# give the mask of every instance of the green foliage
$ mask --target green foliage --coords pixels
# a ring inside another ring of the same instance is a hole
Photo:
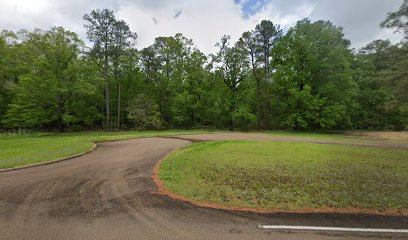
[[[393,28],[397,30],[395,31],[399,31],[405,33],[407,39],[408,37],[408,0],[404,0],[399,10],[395,12],[392,12],[388,13],[387,17],[381,24],[382,27],[389,28]]]
[[[4,74],[5,75],[3,67],[1,68],[0,69],[0,123],[7,109],[6,107],[8,103],[7,98],[7,92],[5,89],[6,82],[5,78]],[[6,55],[7,47],[5,43],[5,39],[0,34],[0,56],[4,56]],[[0,59],[0,66],[5,66],[5,58],[3,57],[1,58]]]
[[[270,59],[272,50],[280,39],[282,37],[283,31],[281,30],[279,25],[275,25],[272,21],[268,20],[262,20],[261,23],[257,24],[253,33],[254,41],[255,44],[254,49],[257,54],[256,62],[258,62],[262,66],[260,74],[256,72],[256,67],[252,63],[252,73],[257,82],[257,95],[258,101],[265,101],[265,107],[263,115],[265,128],[270,128],[271,106],[271,99],[270,86],[272,82],[272,77],[273,65],[271,68],[271,63]],[[261,115],[262,107],[259,103],[258,108],[258,127],[260,127]],[[260,91],[261,86],[261,82],[259,78],[263,78],[262,84],[264,88],[263,93],[262,97]],[[253,61],[250,62],[254,63]]]
[[[282,124],[283,124],[293,129],[308,129],[319,120],[319,117],[321,109],[324,104],[324,100],[311,94],[311,90],[309,86],[306,86],[303,91],[299,91],[295,89],[290,89],[288,93],[288,100],[287,104],[290,109],[296,109],[296,111],[288,111],[287,114],[283,118]]]
[[[272,53],[274,61],[272,65],[277,69],[273,77],[275,82],[273,94],[277,96],[275,106],[275,114],[282,116],[280,122],[287,126],[295,129],[318,128],[351,128],[351,117],[356,94],[357,86],[352,77],[352,70],[350,66],[352,55],[349,49],[349,43],[344,37],[341,29],[329,22],[319,21],[313,23],[306,19],[297,23],[277,44]]]
[[[359,88],[358,100],[361,107],[357,113],[358,114],[357,121],[361,121],[357,127],[362,128],[385,129],[402,130],[408,125],[408,119],[406,109],[408,100],[406,93],[406,89],[408,89],[408,74],[407,70],[408,64],[408,48],[407,44],[393,45],[390,41],[376,40],[361,50],[354,62],[353,67],[355,70],[355,78],[358,82]]]
[[[248,129],[255,124],[256,120],[256,115],[252,113],[251,109],[250,109],[246,106],[240,106],[240,107],[236,109],[233,113],[233,119],[236,123],[236,125],[242,129],[246,130]]]
[[[218,44],[218,52],[207,56],[195,47],[193,41],[179,33],[173,36],[160,36],[149,46],[140,50],[136,49],[137,34],[131,31],[127,22],[116,18],[113,11],[108,9],[96,10],[84,15],[86,35],[93,46],[87,49],[76,34],[57,26],[45,32],[37,29],[31,32],[23,30],[16,33],[4,30],[0,35],[0,128],[30,128],[62,131],[66,128],[77,130],[105,127],[109,132],[113,128],[195,128],[200,126],[235,129],[280,129],[406,129],[408,125],[408,100],[406,92],[408,88],[408,43],[393,44],[388,40],[376,40],[357,52],[350,49],[350,42],[344,36],[342,28],[334,25],[329,21],[312,21],[303,19],[285,33],[270,20],[263,20],[250,31],[244,32],[238,42],[233,42],[225,35]],[[406,32],[406,0],[399,11],[389,14],[382,26]],[[134,119],[134,109],[140,107],[140,98],[146,99],[154,111],[154,119],[140,121]]]
[[[82,43],[78,38],[76,34],[59,27],[43,33],[39,32],[35,33],[30,33],[26,36],[29,40],[23,43],[22,47],[30,49],[32,53],[30,69],[19,77],[19,81],[14,93],[15,97],[13,101],[9,106],[4,124],[9,127],[37,128],[57,125],[61,132],[65,126],[75,123],[78,120],[74,113],[79,109],[70,110],[71,99],[97,95],[96,88],[94,83],[95,79],[88,75],[88,67],[84,61],[80,59],[79,54],[82,47]],[[91,113],[99,115],[95,112]]]
[[[17,76],[21,70],[20,64],[18,64],[19,57],[18,56],[19,48],[9,43],[15,40],[16,35],[12,32],[4,30],[0,33],[0,128],[3,126],[2,121],[8,109],[8,105],[12,102],[13,98],[14,98],[13,91],[16,86]]]
[[[99,62],[101,75],[104,75],[105,79],[105,98],[106,128],[109,132],[112,128],[111,117],[111,92],[110,74],[109,74],[111,66],[109,65],[113,65],[114,78],[117,82],[117,113],[116,126],[118,130],[120,128],[121,112],[121,97],[122,93],[121,88],[123,74],[125,76],[124,67],[125,63],[123,62],[126,58],[135,44],[137,34],[130,31],[128,24],[122,20],[117,20],[112,10],[106,9],[98,10],[92,10],[89,14],[85,14],[83,18],[87,23],[83,26],[86,28],[88,38],[94,45],[90,52],[93,58]]]
[[[230,47],[230,36],[225,35],[217,45],[219,47],[219,51],[216,56],[213,56],[213,61],[217,64],[216,72],[223,81],[229,90],[229,128],[232,132],[234,129],[234,115],[236,115],[237,105],[238,105],[237,101],[238,95],[242,88],[242,86],[247,77],[249,64],[247,60],[247,54],[243,47],[241,42],[237,42],[234,46]]]
[[[163,120],[159,111],[158,105],[154,103],[151,99],[142,94],[130,101],[127,111],[128,111],[128,119],[134,124],[136,128],[141,130],[150,129],[160,129],[164,127]]]

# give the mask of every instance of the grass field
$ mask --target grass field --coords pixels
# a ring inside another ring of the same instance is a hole
[[[316,139],[328,141],[333,141],[356,142],[365,142],[369,141],[374,142],[380,142],[394,144],[404,144],[408,143],[408,131],[395,132],[385,131],[344,131],[322,132],[296,131],[283,131],[276,130],[274,131],[263,131],[259,133],[275,136],[284,137],[290,137],[303,138]]]
[[[77,154],[85,152],[93,146],[93,142],[108,140],[123,139],[151,136],[158,136],[197,133],[206,133],[211,132],[206,130],[170,130],[166,131],[151,131],[109,132],[92,132],[70,133],[57,134],[55,133],[37,133],[15,134],[0,134],[0,169],[8,168],[55,160],[68,157]],[[358,135],[350,135],[350,133],[341,132],[327,133],[300,132],[288,131],[265,131],[260,133],[275,136],[303,138],[310,138],[323,140],[346,141],[352,142],[357,141],[372,141],[378,139],[377,134],[374,138]],[[402,137],[396,139],[399,141],[408,141],[408,134],[403,133]],[[381,134],[381,139],[385,138]]]
[[[194,200],[234,207],[278,210],[297,210],[315,208],[353,208],[381,210],[408,210],[408,150],[401,150],[380,148],[337,145],[326,145],[307,143],[231,141],[197,143],[174,152],[161,164],[159,176],[167,189]]]
[[[204,130],[174,130],[172,131],[154,131],[116,132],[94,132],[72,133],[55,134],[51,133],[12,134],[0,134],[0,169],[2,169],[14,167],[55,160],[68,157],[77,154],[85,152],[92,147],[94,142],[106,140],[125,139],[152,136],[157,136],[181,134],[200,133],[204,133],[209,132]]]

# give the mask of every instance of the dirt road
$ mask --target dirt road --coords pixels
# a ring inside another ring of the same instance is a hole
[[[408,219],[404,217],[394,217],[321,214],[270,214],[266,215],[201,208],[154,193],[157,189],[151,178],[153,166],[171,150],[188,145],[194,140],[248,139],[271,140],[282,140],[269,137],[240,134],[217,134],[213,135],[184,135],[177,138],[145,138],[101,143],[94,151],[77,158],[52,164],[19,170],[0,173],[0,240],[27,239],[31,240],[96,239],[214,239],[375,239],[407,239],[408,235],[400,234],[379,234],[326,232],[274,231],[257,229],[256,224],[267,224],[386,228],[408,228]]]

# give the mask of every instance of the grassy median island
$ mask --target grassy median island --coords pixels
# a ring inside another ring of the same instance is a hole
[[[30,165],[31,164],[56,160],[85,152],[93,147],[93,142],[108,140],[126,139],[133,138],[155,136],[165,136],[181,134],[200,133],[207,133],[210,131],[202,130],[170,130],[168,131],[145,131],[111,132],[92,132],[70,133],[57,134],[53,133],[40,133],[18,134],[0,134],[0,169],[10,168],[18,166]]]
[[[176,151],[169,155],[161,165],[159,176],[168,190],[189,198],[193,200],[224,205],[229,207],[248,208],[256,208],[266,210],[296,210],[316,208],[350,208],[371,209],[379,211],[388,210],[408,210],[408,151],[392,149],[338,145],[329,145],[305,143],[236,141],[197,143]]]

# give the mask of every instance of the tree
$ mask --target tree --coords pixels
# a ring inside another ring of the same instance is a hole
[[[4,30],[0,32],[0,103],[0,125],[6,114],[9,105],[15,97],[15,91],[21,75],[28,72],[35,56],[21,41],[27,40],[28,35],[26,30],[21,30],[17,33],[10,31]]]
[[[274,60],[272,64],[276,68],[274,93],[278,96],[276,106],[277,115],[281,111],[281,121],[287,126],[297,128],[351,128],[351,116],[357,104],[356,100],[357,86],[352,77],[352,71],[351,66],[352,56],[349,46],[349,41],[345,39],[341,28],[334,26],[331,22],[319,21],[312,23],[307,18],[298,22],[295,27],[291,28],[273,50]],[[288,125],[287,119],[294,119],[289,116],[308,116],[294,125],[291,120]],[[304,100],[304,104],[299,104]]]
[[[204,82],[208,77],[208,70],[204,69],[207,59],[205,55],[195,48],[191,39],[187,39],[181,33],[174,36],[156,38],[154,43],[141,51],[142,61],[142,68],[144,72],[146,85],[149,89],[149,93],[155,100],[158,103],[160,111],[166,123],[173,127],[192,127],[197,124],[198,125],[202,123],[200,116],[204,116],[203,101],[203,92]]]
[[[241,84],[245,79],[247,75],[248,69],[247,55],[243,47],[239,45],[241,43],[237,43],[232,48],[230,45],[230,36],[222,36],[221,43],[216,43],[220,50],[215,58],[215,62],[219,65],[216,67],[217,71],[221,76],[225,85],[227,86],[230,91],[229,108],[229,114],[230,118],[229,123],[229,127],[230,131],[234,131],[234,121],[233,114],[237,107],[237,95]]]
[[[30,63],[30,70],[25,74],[21,75],[17,86],[15,99],[9,106],[6,116],[5,124],[11,127],[52,127],[56,126],[59,132],[63,131],[64,127],[76,121],[76,117],[69,108],[71,99],[75,96],[91,94],[95,93],[95,88],[93,84],[87,81],[88,74],[85,73],[86,66],[79,56],[83,44],[75,33],[66,30],[61,27],[55,27],[44,33],[37,31],[33,33],[27,33],[27,39],[22,44],[32,52],[33,56]]]
[[[119,78],[118,81],[120,81],[120,116],[119,116],[121,128],[124,127],[129,127],[130,125],[129,119],[127,117],[127,108],[131,100],[135,98],[139,94],[144,93],[148,95],[151,90],[151,85],[145,84],[143,72],[141,68],[141,53],[135,48],[128,48],[124,50],[124,54],[120,58]],[[118,96],[119,94],[119,85],[118,87]]]
[[[128,111],[128,119],[134,123],[137,128],[142,130],[147,129],[160,129],[164,126],[162,118],[158,108],[157,104],[154,103],[152,99],[148,98],[146,95],[140,94],[134,99],[130,101],[127,111]]]
[[[407,44],[392,44],[390,41],[376,40],[364,47],[358,55],[358,62],[361,67],[357,68],[358,72],[365,70],[367,72],[359,75],[359,79],[363,79],[358,82],[361,92],[366,94],[359,94],[361,101],[361,105],[366,106],[360,111],[366,114],[365,122],[368,128],[387,129],[393,129],[397,130],[404,129],[408,124],[408,99],[406,96],[406,89],[408,89],[408,48]]]
[[[0,59],[0,123],[2,119],[7,110],[7,106],[9,102],[9,91],[5,90],[7,89],[6,85],[8,84],[7,74],[6,71],[7,61],[9,58],[9,47],[6,43],[6,37],[2,35],[0,35],[0,56],[2,56]]]
[[[383,81],[386,88],[391,92],[392,96],[391,100],[386,102],[386,109],[388,113],[389,121],[388,120],[389,126],[385,126],[385,127],[396,130],[400,130],[407,129],[408,125],[408,97],[407,93],[408,85],[408,44],[406,43],[400,46],[398,51],[394,52],[393,56],[393,60],[390,68],[383,70],[378,73],[378,77]]]
[[[109,79],[109,60],[112,55],[112,48],[114,44],[114,28],[116,21],[114,14],[112,10],[105,9],[101,10],[97,9],[98,10],[92,10],[90,14],[84,14],[83,19],[89,23],[84,25],[87,31],[87,35],[89,40],[94,43],[93,50],[99,58],[103,59],[104,63],[104,73],[106,82],[105,91],[106,115],[106,127],[109,132],[111,128],[110,117],[110,102]]]
[[[187,57],[185,67],[186,74],[187,78],[185,82],[185,86],[184,88],[186,93],[189,97],[190,101],[187,107],[186,111],[190,117],[191,123],[192,126],[199,125],[203,125],[204,120],[206,117],[204,113],[204,109],[209,106],[204,104],[205,97],[205,93],[207,90],[211,91],[210,89],[206,89],[205,83],[208,79],[208,71],[204,68],[207,58],[203,53],[196,49]]]
[[[259,47],[257,44],[256,33],[253,31],[247,31],[242,34],[240,41],[242,41],[242,46],[244,46],[249,56],[251,65],[252,75],[256,82],[256,86],[257,106],[257,128],[260,129],[261,127],[261,89],[260,91],[261,85],[261,75],[259,72],[259,64],[260,54]]]
[[[3,30],[0,34],[0,127],[11,128],[56,129],[60,131],[105,127],[109,131],[113,128],[195,128],[208,127],[237,129],[266,128],[319,129],[406,129],[408,125],[408,100],[406,92],[408,88],[408,44],[406,40],[394,45],[388,40],[376,40],[357,52],[350,48],[350,41],[345,38],[342,29],[328,21],[312,21],[305,19],[299,21],[283,35],[280,27],[267,20],[261,21],[254,29],[244,32],[236,43],[232,43],[227,35],[221,38],[216,54],[207,56],[194,46],[193,41],[178,33],[172,36],[158,36],[150,46],[140,50],[135,49],[136,36],[125,21],[116,19],[112,10],[96,10],[84,15],[85,26],[92,48],[86,48],[76,34],[61,28],[53,28],[45,32],[40,30],[12,32]],[[405,0],[400,10],[390,13],[382,25],[406,33],[407,15],[407,1]]]
[[[123,60],[127,60],[123,56],[130,52],[125,50],[134,47],[136,42],[137,34],[131,32],[129,27],[127,23],[123,20],[119,20],[114,23],[113,30],[113,36],[114,40],[113,45],[113,60],[114,76],[118,84],[117,103],[117,129],[121,128],[120,127],[121,113],[121,76],[121,71]]]
[[[399,10],[397,11],[388,13],[387,17],[386,18],[380,25],[384,28],[392,28],[396,29],[397,32],[402,32],[405,34],[405,38],[408,39],[408,0],[404,0]]]
[[[267,112],[265,115],[265,120],[266,128],[270,127],[269,126],[269,116],[271,112],[271,97],[269,93],[268,86],[272,83],[271,75],[270,54],[273,47],[275,45],[282,35],[282,31],[279,25],[275,25],[272,21],[266,20],[262,20],[261,23],[256,26],[255,31],[255,35],[260,53],[260,55],[263,60],[263,65],[265,73],[264,80],[265,78],[265,94],[266,98]]]
[[[380,76],[386,80],[390,89],[395,99],[390,105],[398,111],[394,115],[396,121],[396,125],[400,125],[399,129],[408,127],[408,100],[406,92],[408,88],[408,71],[407,73],[408,65],[408,43],[406,42],[398,46],[393,46],[393,55],[390,62],[390,68],[386,69],[380,73]],[[385,20],[381,24],[382,27],[387,28],[394,28],[398,32],[403,32],[405,35],[405,40],[408,40],[408,0],[404,0],[399,10],[394,12],[390,12]]]

